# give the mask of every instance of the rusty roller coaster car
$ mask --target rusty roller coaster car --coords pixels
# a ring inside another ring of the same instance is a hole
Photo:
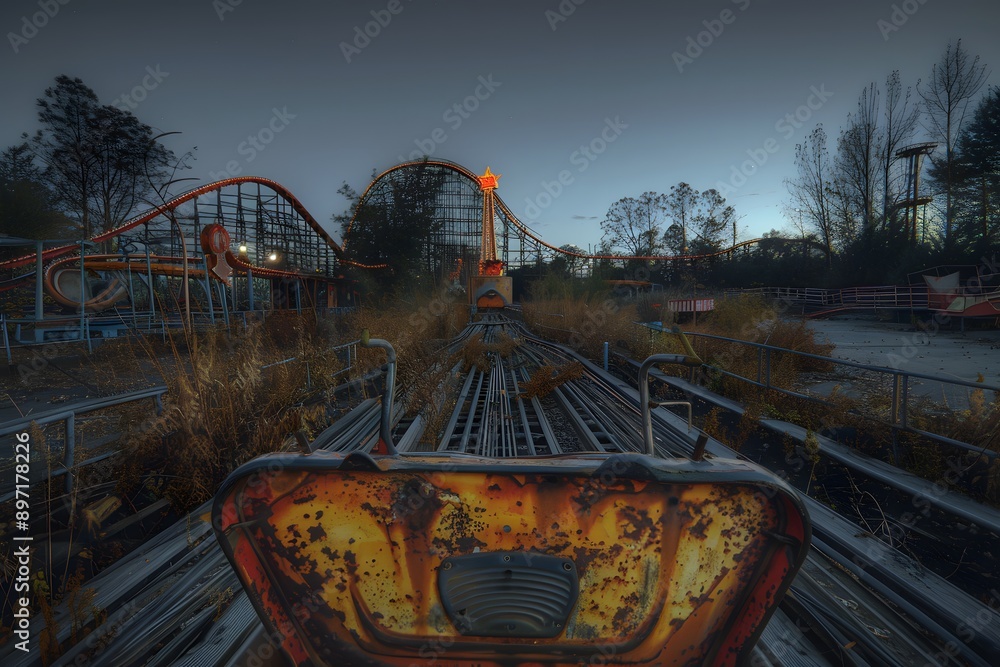
[[[506,667],[514,665],[731,665],[746,662],[761,632],[805,556],[810,537],[810,521],[795,491],[756,465],[734,460],[667,459],[654,457],[648,391],[642,391],[646,453],[596,453],[510,459],[488,459],[471,455],[397,454],[388,433],[395,354],[386,342],[371,340],[370,344],[387,348],[390,361],[379,442],[371,452],[266,455],[234,471],[217,496],[213,512],[217,536],[268,631],[296,666],[391,665]],[[653,362],[684,360],[660,354],[647,360],[639,376],[641,389]]]

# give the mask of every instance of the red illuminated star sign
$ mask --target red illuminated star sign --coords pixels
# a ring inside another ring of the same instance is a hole
[[[498,181],[501,175],[496,175],[492,173],[489,167],[487,167],[485,174],[478,177],[481,190],[485,191],[494,189],[498,187]]]

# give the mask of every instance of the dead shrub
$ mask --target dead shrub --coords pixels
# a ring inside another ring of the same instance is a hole
[[[521,384],[521,395],[524,400],[529,400],[533,398],[541,398],[549,394],[556,388],[569,381],[579,379],[583,374],[583,366],[578,360],[559,366],[553,366],[547,363],[542,365],[534,371],[527,382]]]

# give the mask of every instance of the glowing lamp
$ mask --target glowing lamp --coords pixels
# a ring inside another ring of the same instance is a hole
[[[478,177],[479,184],[482,191],[492,190],[497,188],[500,175],[493,174],[488,166],[487,168],[485,174]]]

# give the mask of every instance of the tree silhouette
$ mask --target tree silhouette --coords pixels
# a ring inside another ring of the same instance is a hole
[[[29,142],[35,155],[45,166],[43,176],[64,211],[75,221],[83,237],[89,238],[99,231],[105,231],[123,222],[163,174],[174,157],[172,152],[153,140],[154,131],[130,113],[112,106],[102,106],[94,92],[79,79],[61,75],[36,103],[41,127]],[[145,172],[148,165],[152,170],[154,184],[148,183]]]
[[[991,243],[996,222],[996,212],[1000,190],[1000,89],[994,87],[981,100],[967,126],[963,129],[956,146],[955,161],[952,173],[955,183],[955,210],[958,227],[957,233],[972,246],[978,243]]]
[[[56,208],[53,195],[44,184],[41,171],[34,163],[31,151],[27,143],[8,147],[0,156],[0,233],[18,237],[36,239],[56,238],[66,236],[71,223]]]
[[[348,212],[332,217],[341,227],[348,256],[352,261],[370,265],[387,263],[389,270],[379,275],[383,286],[396,285],[441,272],[449,258],[434,257],[430,245],[433,235],[440,230],[441,224],[436,217],[437,200],[445,179],[444,173],[437,168],[424,164],[412,169],[399,170],[387,178],[382,179],[364,200],[346,183],[337,191],[351,202]]]
[[[612,204],[601,224],[603,234],[602,239],[611,247],[619,250],[628,255],[645,256],[658,254],[662,251],[661,236],[661,227],[666,218],[666,196],[648,190],[637,198],[625,197]]]
[[[986,82],[987,74],[985,65],[980,64],[979,56],[971,57],[959,39],[954,46],[949,43],[941,59],[933,65],[931,79],[923,86],[918,86],[918,91],[924,102],[928,130],[933,137],[946,146],[944,160],[932,158],[934,168],[930,174],[942,185],[946,195],[945,220],[945,243],[952,244],[953,196],[954,178],[953,174],[955,142],[963,124],[969,103]]]

